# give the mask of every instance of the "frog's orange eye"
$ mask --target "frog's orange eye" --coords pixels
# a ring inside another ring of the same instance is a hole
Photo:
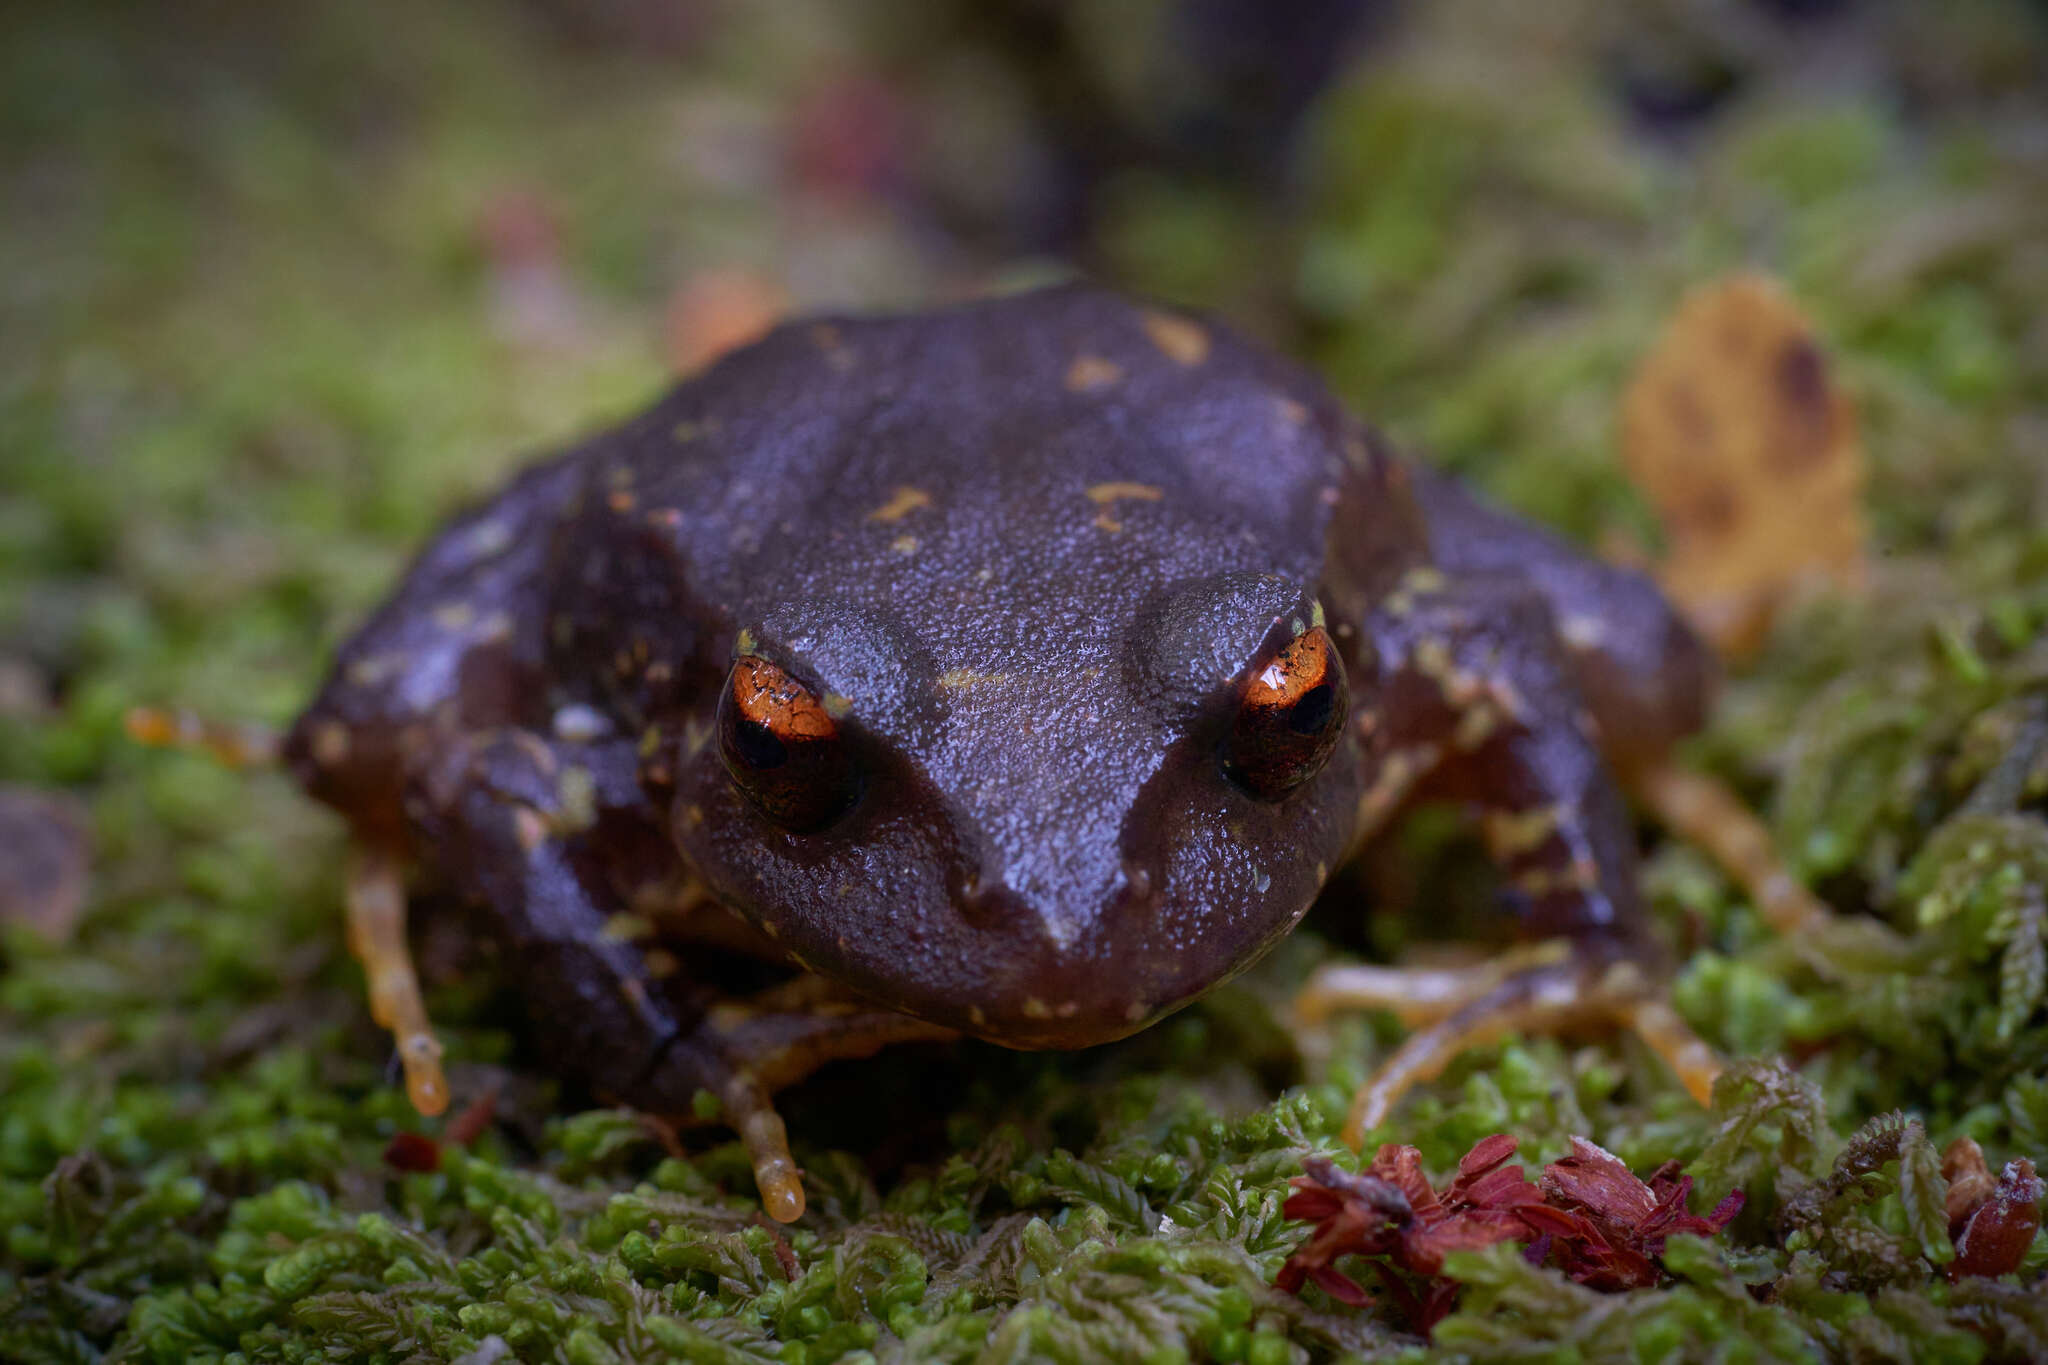
[[[793,831],[804,832],[819,829],[847,810],[857,793],[857,775],[848,746],[835,719],[814,692],[768,659],[746,654],[736,661],[721,699],[718,716],[720,754],[736,788],[766,815]]]
[[[1349,698],[1342,664],[1326,631],[1320,626],[1307,630],[1252,666],[1242,690],[1224,753],[1224,762],[1229,774],[1254,796],[1275,801],[1316,774],[1324,765],[1341,735]]]

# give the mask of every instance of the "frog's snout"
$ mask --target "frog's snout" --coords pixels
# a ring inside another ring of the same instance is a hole
[[[1109,1042],[1137,1031],[1206,990],[1217,974],[1203,954],[1160,944],[1148,930],[1159,910],[1154,878],[1127,870],[1124,879],[1095,900],[1021,888],[995,880],[954,888],[954,910],[980,943],[974,954],[989,968],[980,987],[943,1021],[994,1043],[1024,1049],[1074,1049]]]

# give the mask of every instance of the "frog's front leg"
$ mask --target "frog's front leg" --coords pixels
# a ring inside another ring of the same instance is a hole
[[[1304,992],[1299,1009],[1310,1020],[1335,1008],[1389,1008],[1424,1026],[1411,1035],[1356,1098],[1345,1136],[1355,1144],[1384,1118],[1406,1088],[1435,1075],[1461,1051],[1510,1030],[1553,1029],[1591,1022],[1621,1023],[1640,1033],[1702,1099],[1720,1066],[1710,1050],[1687,1030],[1658,994],[1660,955],[1646,931],[1638,890],[1636,853],[1626,811],[1544,598],[1521,581],[1504,575],[1448,576],[1425,568],[1413,572],[1365,624],[1364,637],[1376,657],[1380,698],[1362,735],[1379,773],[1360,824],[1369,836],[1400,797],[1447,798],[1478,808],[1485,841],[1503,873],[1535,947],[1476,969],[1411,973],[1381,968],[1331,968],[1319,974]]]
[[[805,1193],[770,1094],[833,1059],[869,1055],[890,1042],[954,1035],[918,1020],[833,997],[824,983],[804,982],[742,1002],[728,1001],[678,971],[658,975],[635,942],[625,889],[678,870],[647,823],[633,744],[555,745],[521,730],[456,741],[423,768],[412,807],[419,834],[457,890],[492,916],[539,1042],[564,1074],[580,1076],[600,1096],[657,1113],[690,1114],[706,1092],[747,1148],[764,1207],[777,1221],[792,1221],[803,1213]]]

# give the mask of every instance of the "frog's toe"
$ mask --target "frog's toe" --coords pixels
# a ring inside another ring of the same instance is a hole
[[[1797,880],[1776,851],[1767,829],[1732,790],[1710,775],[1685,769],[1667,760],[1631,773],[1631,788],[1672,834],[1706,852],[1748,893],[1761,916],[1781,937],[1812,933],[1836,918],[1830,908]]]
[[[766,1212],[778,1222],[794,1222],[806,1209],[799,1169],[790,1152],[785,1127],[771,1100],[774,1091],[799,1081],[830,1061],[865,1058],[893,1043],[957,1038],[954,1030],[851,1000],[819,977],[807,976],[746,1000],[714,1005],[696,1031],[679,1040],[658,1064],[643,1090],[650,1109],[672,1105],[678,1096],[706,1089],[718,1102],[717,1119],[737,1133],[746,1149]]]
[[[444,1112],[449,1102],[449,1088],[441,1066],[442,1046],[433,1032],[407,942],[405,890],[399,860],[384,852],[363,845],[353,853],[348,871],[345,891],[349,947],[365,968],[371,1013],[377,1023],[391,1031],[406,1079],[408,1096],[420,1114],[431,1116]]]
[[[1705,1104],[1722,1064],[1717,1056],[1672,1010],[1655,980],[1628,954],[1558,941],[1472,968],[1338,967],[1319,972],[1296,1003],[1297,1018],[1312,1025],[1338,1009],[1390,1009],[1409,1023],[1423,1022],[1354,1096],[1342,1138],[1356,1149],[1411,1087],[1437,1077],[1460,1053],[1511,1033],[1557,1032],[1590,1026],[1624,1026],[1637,1034],[1673,1070],[1695,1099]]]

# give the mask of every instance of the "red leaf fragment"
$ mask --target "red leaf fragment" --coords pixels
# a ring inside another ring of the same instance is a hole
[[[395,1170],[412,1173],[429,1173],[438,1170],[441,1158],[439,1145],[433,1138],[418,1133],[400,1132],[391,1139],[382,1153],[385,1164]]]
[[[1965,1215],[1960,1233],[1955,1237],[1956,1257],[1947,1270],[1952,1282],[1965,1275],[1996,1276],[2016,1271],[2039,1229],[2044,1186],[2031,1161],[2022,1157],[2006,1163],[1991,1194]]]
[[[1507,1240],[1527,1243],[1532,1263],[1553,1263],[1581,1284],[1608,1291],[1656,1285],[1665,1279],[1660,1257],[1667,1237],[1675,1233],[1717,1234],[1741,1211],[1743,1196],[1735,1191],[1705,1217],[1689,1213],[1686,1202],[1693,1183],[1674,1162],[1661,1167],[1645,1183],[1609,1152],[1584,1139],[1574,1137],[1572,1155],[1546,1168],[1540,1184],[1531,1183],[1519,1165],[1506,1165],[1518,1147],[1515,1138],[1501,1133],[1478,1142],[1459,1163],[1457,1176],[1440,1192],[1430,1185],[1415,1147],[1383,1145],[1363,1174],[1346,1173],[1324,1158],[1308,1157],[1282,1212],[1316,1227],[1276,1276],[1276,1287],[1295,1292],[1311,1280],[1340,1302],[1363,1307],[1372,1297],[1333,1263],[1346,1256],[1369,1258],[1384,1284],[1387,1300],[1414,1329],[1426,1333],[1455,1307],[1459,1285],[1441,1276],[1446,1255]]]
[[[1313,1281],[1334,1299],[1353,1307],[1364,1307],[1372,1302],[1371,1295],[1347,1276],[1329,1266],[1318,1266],[1309,1270],[1308,1275]]]

